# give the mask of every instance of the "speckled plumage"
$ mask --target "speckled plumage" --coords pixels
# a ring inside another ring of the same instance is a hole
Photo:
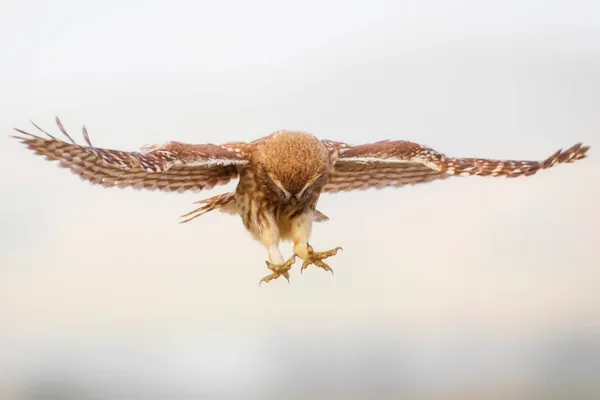
[[[312,264],[331,272],[331,268],[321,260],[336,254],[339,248],[316,253],[308,243],[314,221],[325,221],[327,217],[315,209],[321,194],[374,188],[395,187],[444,179],[454,176],[499,176],[510,177],[529,176],[560,163],[570,163],[585,158],[590,147],[578,143],[566,150],[559,150],[543,161],[520,161],[449,157],[428,147],[406,141],[383,141],[355,146],[331,140],[320,140],[307,132],[279,131],[249,143],[230,142],[219,145],[211,144],[188,144],[177,142],[143,147],[139,153],[98,148],[92,145],[87,130],[83,127],[83,135],[87,146],[77,145],[56,117],[58,128],[67,137],[68,142],[57,139],[39,128],[47,137],[37,136],[16,128],[23,136],[15,136],[36,154],[57,162],[89,182],[107,187],[131,187],[140,189],[183,192],[207,190],[239,178],[235,192],[227,193],[199,201],[200,207],[184,215],[184,223],[213,210],[217,210],[240,216],[247,230],[269,250],[268,268],[273,272],[261,280],[267,282],[282,276],[289,280],[289,271],[296,255],[304,261],[301,271]],[[280,240],[291,240],[294,244],[295,255],[286,261],[279,251]]]

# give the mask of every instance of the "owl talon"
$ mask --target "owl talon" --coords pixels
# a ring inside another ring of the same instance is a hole
[[[312,264],[325,270],[331,272],[334,276],[334,271],[329,265],[322,261],[322,260],[330,257],[336,255],[338,251],[343,249],[341,247],[337,247],[333,249],[327,251],[321,252],[314,252],[313,248],[309,245],[307,249],[308,253],[307,259],[304,261],[300,271],[301,275],[305,269]]]
[[[274,279],[276,279],[282,276],[290,283],[290,276],[289,271],[296,260],[296,256],[295,254],[283,264],[273,264],[268,261],[266,261],[267,268],[274,272],[262,278],[259,282],[259,287],[263,282],[267,283]]]

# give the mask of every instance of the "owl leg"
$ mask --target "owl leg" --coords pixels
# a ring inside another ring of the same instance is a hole
[[[261,242],[268,248],[269,260],[271,261],[266,261],[267,268],[273,272],[260,280],[259,285],[263,282],[267,283],[274,279],[284,276],[288,282],[290,277],[289,272],[296,259],[296,255],[295,254],[285,262],[279,249],[278,242],[279,242],[278,235],[275,229],[270,229],[262,233],[261,238]]]
[[[315,252],[311,245],[308,242],[311,232],[313,215],[302,215],[292,224],[292,236],[294,243],[294,252],[304,261],[301,270],[301,274],[309,265],[313,264],[333,274],[333,270],[324,262],[322,260],[337,254],[337,252],[343,248],[339,247],[323,252]]]
[[[284,276],[289,284],[289,277],[290,279],[289,271],[294,263],[296,259],[296,255],[294,255],[286,261],[281,263],[275,264],[271,262],[266,261],[267,268],[274,272],[264,277],[260,280],[259,285],[263,282],[267,283],[274,279],[276,279],[281,276]]]
[[[306,252],[302,255],[298,254],[300,258],[304,260],[300,271],[302,275],[302,273],[309,265],[313,264],[333,274],[333,271],[329,265],[322,261],[322,260],[330,257],[337,254],[338,251],[343,249],[341,247],[337,247],[333,249],[327,251],[319,252],[315,252],[311,245],[307,243],[305,245]]]

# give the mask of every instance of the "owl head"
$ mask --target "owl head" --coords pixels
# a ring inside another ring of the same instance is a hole
[[[257,150],[258,155],[257,160],[264,180],[269,189],[280,197],[284,201],[293,205],[307,201],[316,194],[320,194],[326,182],[336,160],[336,154],[332,154],[321,141],[309,133],[294,131],[278,131],[267,138]]]

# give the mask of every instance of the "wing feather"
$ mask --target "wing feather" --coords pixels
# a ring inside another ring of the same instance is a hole
[[[448,178],[452,176],[470,176],[470,175],[515,177],[522,176],[529,176],[560,163],[569,163],[585,158],[590,147],[578,143],[566,150],[559,150],[543,161],[501,160],[478,158],[457,158],[449,157],[431,148],[408,141],[382,141],[374,143],[352,146],[340,142],[322,141],[332,151],[337,151],[339,154],[334,171],[324,189],[325,192],[333,192],[357,190],[363,190],[371,188],[398,187],[410,184],[423,183]]]
[[[45,133],[47,137],[42,137],[14,128],[23,136],[13,136],[24,144],[27,148],[51,161],[59,161],[59,166],[70,170],[81,178],[95,184],[107,187],[131,187],[138,189],[169,191],[197,191],[210,189],[218,185],[222,185],[238,177],[239,171],[245,164],[245,143],[227,143],[223,145],[205,144],[200,145],[171,142],[161,146],[154,146],[141,152],[131,152],[100,148],[92,146],[87,130],[83,127],[83,135],[87,146],[78,145],[67,132],[58,118],[55,119],[59,129],[70,141],[67,142],[57,139],[34,124],[39,131]]]

